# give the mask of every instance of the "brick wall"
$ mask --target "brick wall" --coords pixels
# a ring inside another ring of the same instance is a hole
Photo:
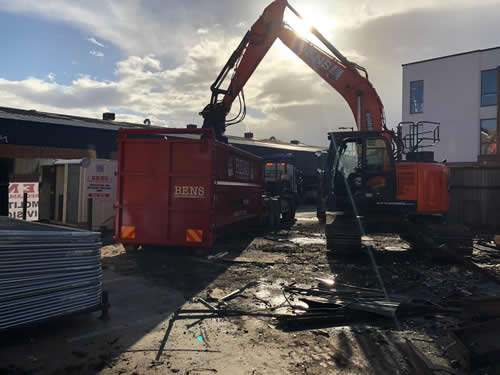
[[[96,158],[96,151],[91,149],[82,149],[60,148],[51,147],[29,146],[6,144],[2,144],[0,148],[0,157],[15,159],[15,158],[34,159],[78,159],[87,157],[90,158]]]

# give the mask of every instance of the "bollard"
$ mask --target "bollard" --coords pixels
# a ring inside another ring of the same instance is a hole
[[[93,200],[92,198],[88,198],[87,216],[88,230],[91,231],[92,231],[93,225],[92,226],[93,214]]]
[[[26,220],[27,218],[27,211],[28,195],[27,193],[23,193],[23,206],[22,204],[23,211],[22,216],[23,220]]]

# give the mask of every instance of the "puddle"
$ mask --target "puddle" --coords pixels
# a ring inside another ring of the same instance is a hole
[[[407,246],[387,246],[383,248],[388,251],[404,251],[409,249],[409,247]]]
[[[306,245],[321,244],[325,244],[326,242],[327,241],[323,238],[318,237],[314,238],[308,237],[298,237],[290,239],[290,243],[291,242],[301,245]]]

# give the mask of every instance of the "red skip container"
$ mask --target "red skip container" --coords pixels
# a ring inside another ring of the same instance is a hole
[[[263,160],[256,156],[215,140],[212,129],[185,129],[156,128],[152,129],[119,129],[117,211],[115,221],[115,241],[123,244],[207,247],[211,247],[215,240],[216,235],[223,234],[226,228],[235,224],[252,220],[259,221],[264,213],[262,196],[263,190]]]

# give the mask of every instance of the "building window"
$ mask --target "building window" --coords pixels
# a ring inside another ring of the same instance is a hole
[[[480,122],[480,132],[481,130],[480,139],[480,149],[481,155],[493,155],[497,153],[497,119],[482,119]]]
[[[423,113],[424,95],[424,80],[414,81],[410,82],[410,114],[418,113]]]
[[[498,76],[497,70],[489,70],[481,72],[481,106],[488,106],[497,105]]]

